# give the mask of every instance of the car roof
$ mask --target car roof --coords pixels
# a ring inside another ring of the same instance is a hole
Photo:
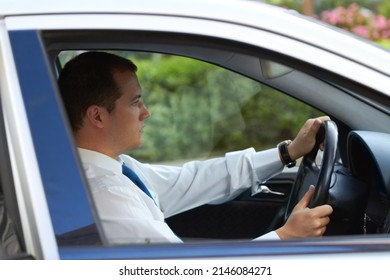
[[[82,14],[151,14],[155,15],[199,18],[234,23],[264,30],[290,37],[303,42],[318,46],[329,51],[359,62],[386,75],[390,76],[390,52],[368,41],[309,17],[298,14],[297,12],[255,1],[243,0],[158,0],[113,0],[109,1],[101,0],[74,0],[62,1],[40,0],[33,1],[27,0],[0,0],[0,17],[31,15]]]

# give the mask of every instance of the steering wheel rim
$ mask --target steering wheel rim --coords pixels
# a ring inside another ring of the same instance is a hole
[[[315,192],[308,206],[310,208],[311,208],[328,203],[329,191],[331,184],[332,175],[336,158],[338,142],[338,131],[337,126],[333,121],[329,120],[323,123],[316,137],[316,143],[311,152],[304,156],[300,165],[298,171],[292,190],[287,207],[285,215],[285,219],[286,221],[293,209],[307,191],[310,185],[315,185]],[[324,141],[324,147],[321,166],[320,168],[316,162],[316,158],[320,145]]]

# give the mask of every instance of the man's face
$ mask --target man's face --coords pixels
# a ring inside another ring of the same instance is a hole
[[[138,148],[142,143],[142,137],[144,125],[144,120],[150,116],[150,113],[144,105],[141,99],[141,88],[138,80],[136,74],[130,71],[115,71],[113,75],[116,82],[122,95],[115,103],[115,109],[110,114],[110,121],[109,132],[111,144],[118,154],[126,153]]]

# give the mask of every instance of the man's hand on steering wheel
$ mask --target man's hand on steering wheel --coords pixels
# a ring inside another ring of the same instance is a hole
[[[304,237],[318,237],[323,235],[330,220],[329,217],[333,211],[332,207],[322,201],[327,201],[328,190],[330,183],[330,179],[333,169],[337,146],[337,126],[326,116],[313,119],[309,119],[300,130],[295,138],[288,146],[288,153],[292,161],[304,156],[297,175],[286,211],[286,221],[284,225],[275,231],[281,239]],[[320,147],[324,147],[324,151],[323,163],[320,169],[315,162],[315,156]]]
[[[333,211],[332,207],[329,205],[323,205],[310,209],[308,205],[314,193],[314,188],[312,185],[303,197],[294,208],[291,214],[285,224],[280,228],[275,231],[281,239],[296,238],[319,237],[323,235],[326,229],[326,227],[330,221],[329,216]]]
[[[292,160],[295,160],[309,153],[313,148],[316,142],[316,136],[323,122],[330,119],[328,116],[323,116],[321,117],[307,120],[303,127],[300,130],[295,138],[288,147],[288,152]]]

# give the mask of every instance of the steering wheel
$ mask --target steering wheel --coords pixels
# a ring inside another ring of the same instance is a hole
[[[296,204],[300,201],[311,185],[315,185],[315,192],[308,206],[310,208],[325,204],[328,202],[329,193],[334,165],[336,157],[338,140],[338,130],[336,125],[333,121],[329,120],[323,123],[318,132],[316,138],[316,143],[311,152],[304,156],[300,165],[298,171],[292,190],[285,215],[285,219],[286,221]],[[319,167],[316,162],[317,153],[322,142],[324,142],[324,147],[321,166]]]

